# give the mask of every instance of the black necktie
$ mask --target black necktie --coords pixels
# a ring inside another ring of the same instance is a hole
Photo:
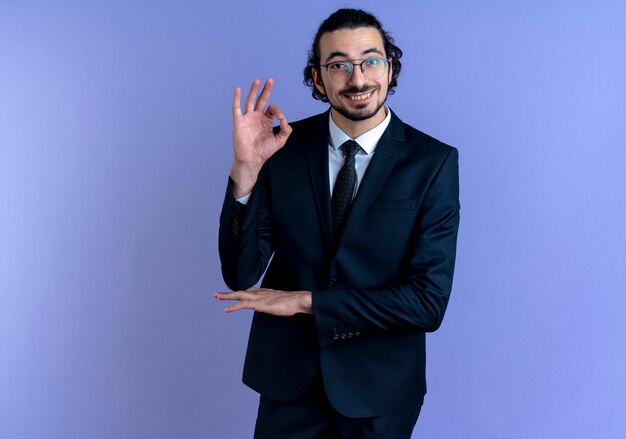
[[[357,179],[355,164],[355,156],[360,148],[359,144],[353,140],[349,140],[340,146],[344,154],[345,161],[337,176],[333,191],[331,203],[333,228],[333,234],[335,241],[338,241],[343,225],[351,204]]]

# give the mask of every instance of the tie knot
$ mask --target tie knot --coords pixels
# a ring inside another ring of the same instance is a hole
[[[354,157],[359,150],[360,149],[360,145],[355,141],[351,139],[341,144],[341,148],[343,151],[345,157]]]

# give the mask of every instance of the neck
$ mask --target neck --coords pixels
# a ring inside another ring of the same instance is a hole
[[[338,127],[353,139],[356,138],[382,123],[386,117],[387,113],[386,107],[382,106],[378,112],[371,117],[364,120],[354,121],[347,118],[338,112],[333,108],[331,108],[331,116]]]

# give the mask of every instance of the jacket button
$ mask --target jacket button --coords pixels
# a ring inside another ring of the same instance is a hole
[[[326,283],[327,288],[331,288],[335,287],[337,283],[336,279],[335,279],[332,278],[327,280],[327,285]]]

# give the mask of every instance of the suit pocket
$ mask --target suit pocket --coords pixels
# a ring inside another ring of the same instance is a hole
[[[369,208],[371,210],[411,210],[415,209],[416,205],[416,200],[412,199],[403,199],[399,200],[389,199],[377,199],[372,202]]]

